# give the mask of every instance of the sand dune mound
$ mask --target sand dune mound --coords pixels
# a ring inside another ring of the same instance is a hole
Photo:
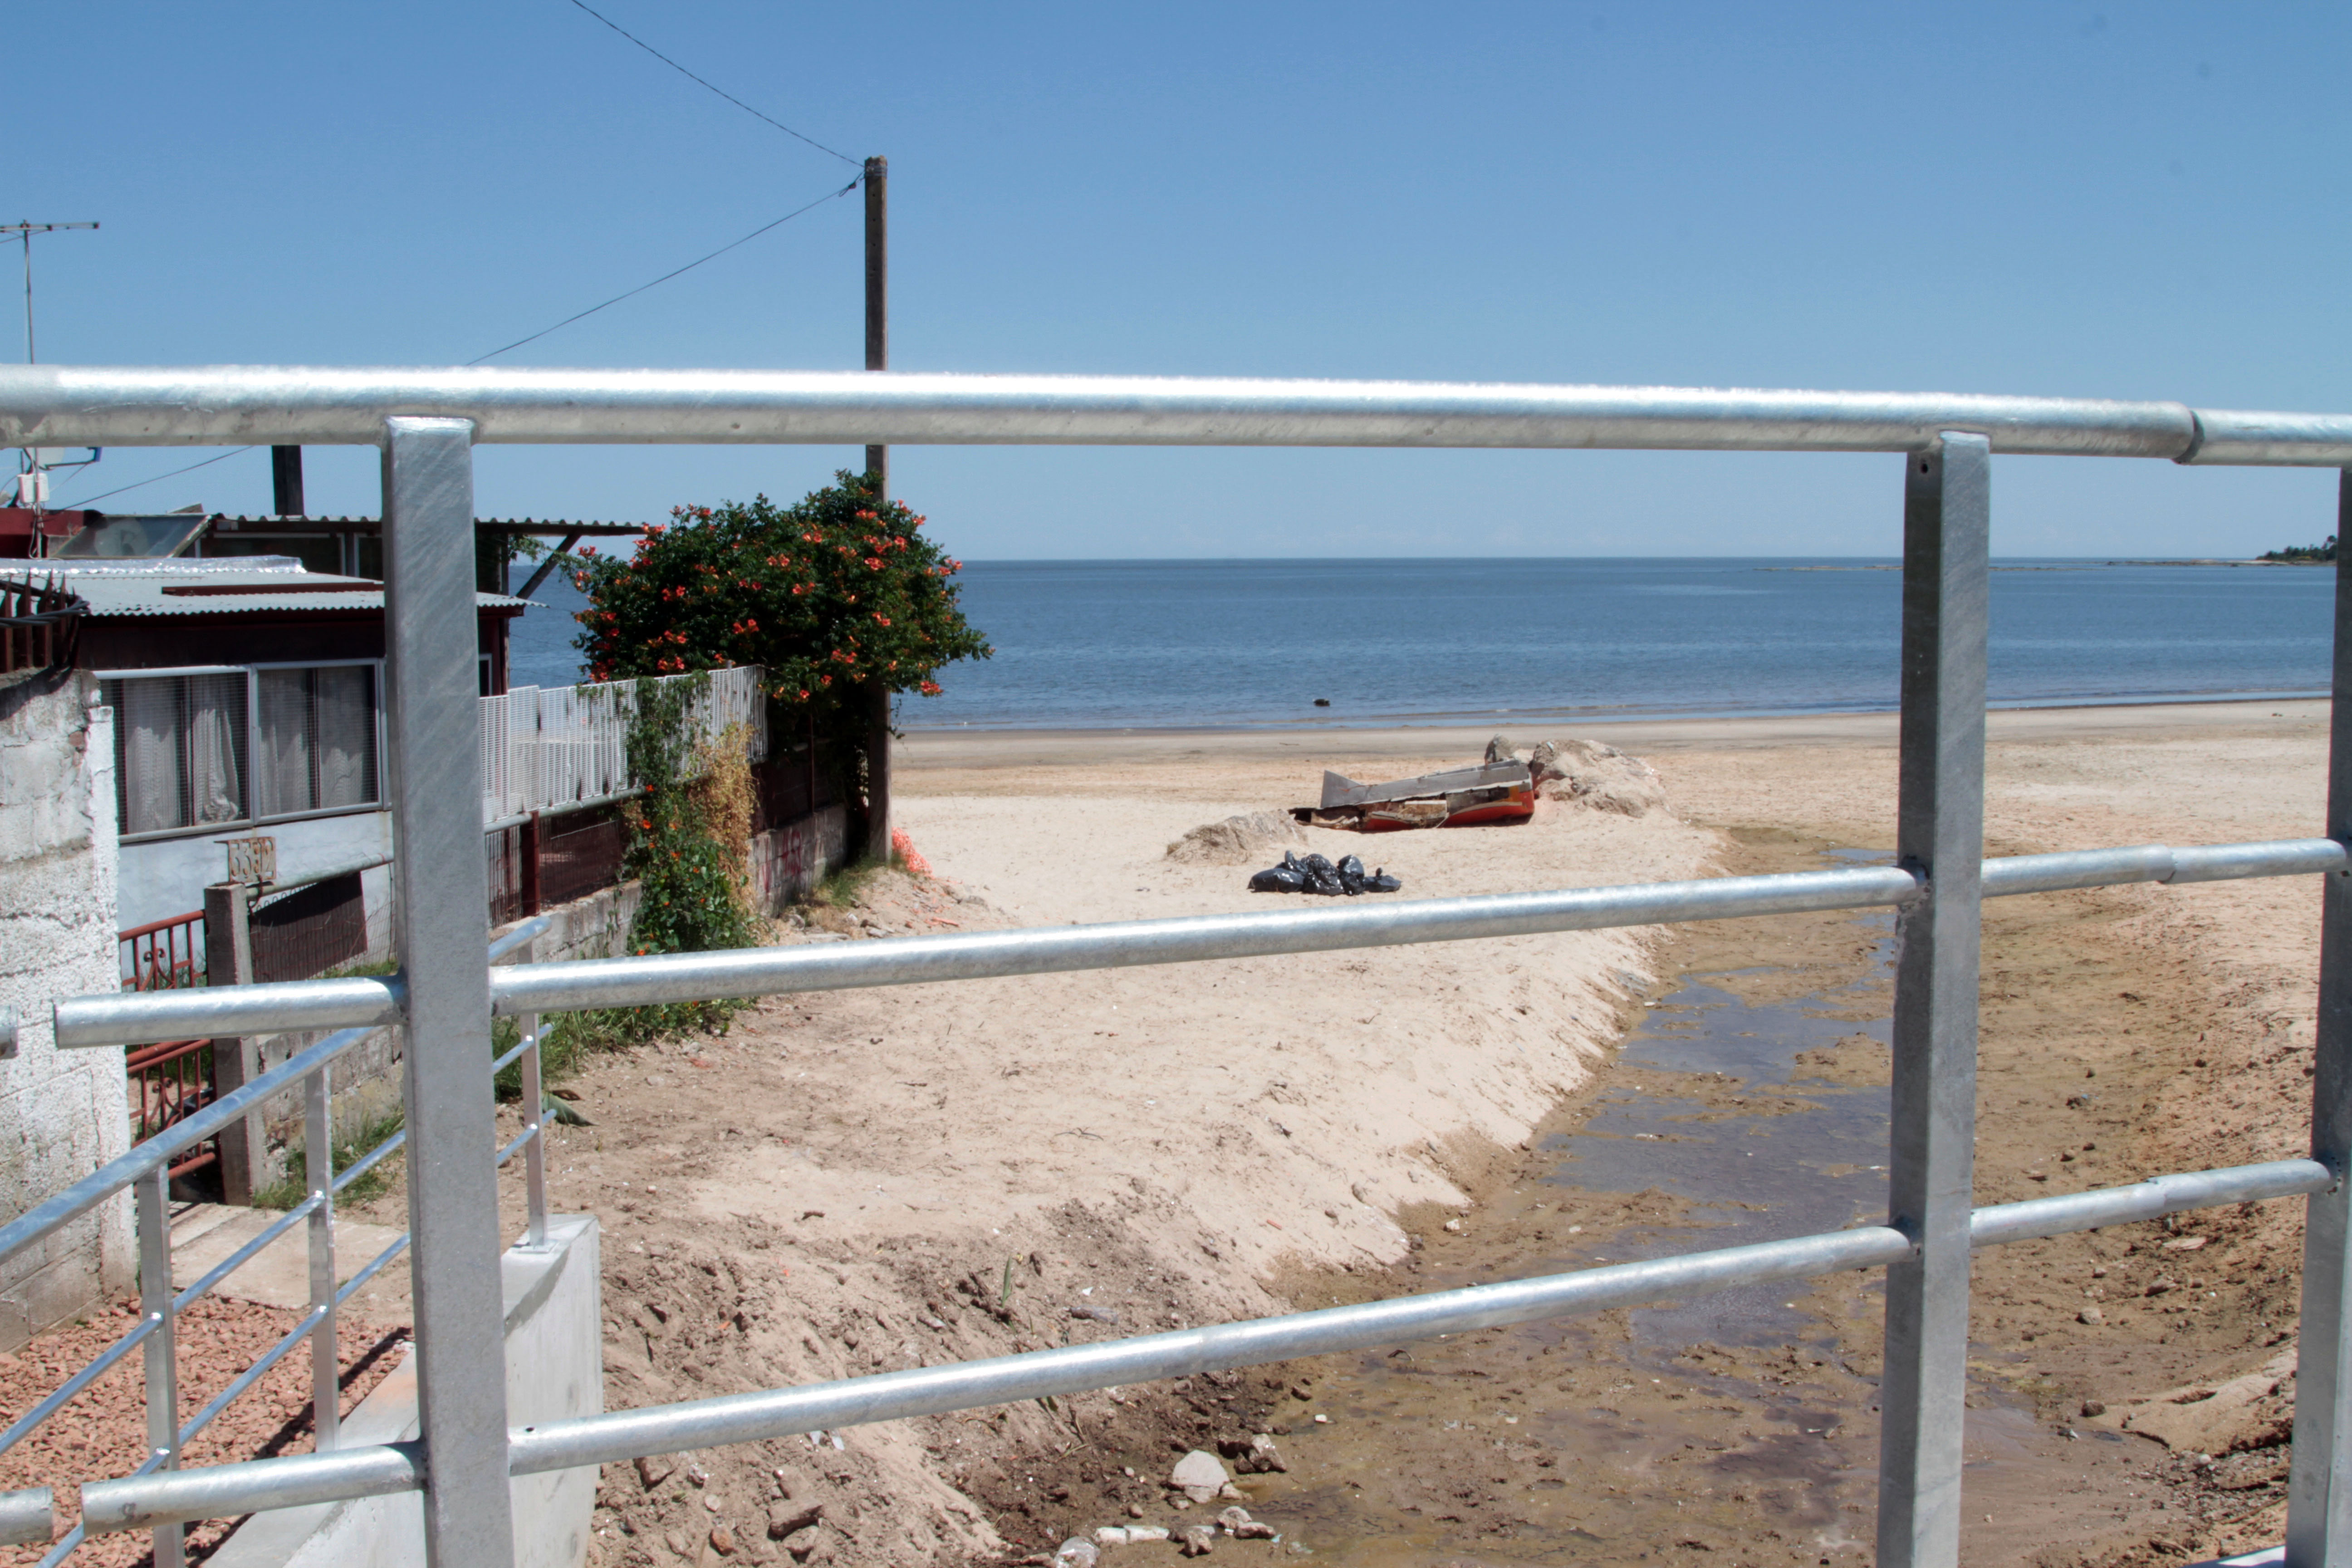
[[[1278,858],[1284,847],[1307,843],[1307,835],[1287,813],[1262,812],[1231,816],[1223,821],[1196,827],[1168,846],[1165,858],[1181,863],[1223,865],[1250,864]]]
[[[1546,797],[1614,814],[1638,817],[1666,807],[1666,796],[1658,773],[1647,762],[1606,744],[1572,736],[1538,744],[1528,760],[1541,792]]]

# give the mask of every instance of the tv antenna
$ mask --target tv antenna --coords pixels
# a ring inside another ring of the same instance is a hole
[[[101,226],[97,222],[84,222],[36,224],[26,222],[0,226],[0,237],[16,237],[23,247],[25,281],[27,363],[37,363],[34,330],[33,294],[30,240],[35,233],[51,233],[68,230],[96,230]]]
[[[0,226],[0,242],[10,237],[17,238],[23,249],[27,364],[37,363],[30,240],[34,235],[72,230],[98,230],[99,222],[35,223],[27,221]],[[23,454],[22,467],[17,484],[17,503],[39,510],[47,505],[47,469],[55,467],[76,467],[87,464],[44,463],[36,450],[28,448]],[[94,448],[89,463],[99,460]]]

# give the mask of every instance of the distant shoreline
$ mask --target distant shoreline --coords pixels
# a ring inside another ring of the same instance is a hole
[[[1288,719],[1255,722],[1151,724],[924,724],[899,718],[904,737],[1170,736],[1237,736],[1268,734],[1328,736],[1551,729],[1590,730],[1622,726],[1894,717],[1899,710],[1891,703],[1864,707],[1678,710],[1632,709],[1617,711],[1559,709],[1438,712],[1303,721]],[[1988,712],[2068,712],[2169,708],[2199,708],[2326,701],[2329,694],[2318,689],[2264,692],[2179,693],[2060,699],[1994,699],[1988,703]]]
[[[1211,757],[1314,761],[1474,757],[1498,731],[1524,745],[1557,733],[1576,732],[1636,752],[1748,747],[1893,745],[1900,716],[1892,710],[1714,717],[1686,715],[1561,721],[1501,716],[1437,724],[1358,728],[908,730],[895,749],[894,769],[912,773],[929,770],[1191,762]],[[2329,704],[2325,696],[2302,695],[1994,709],[1989,713],[1988,732],[1993,741],[2076,738],[2091,734],[2168,735],[2277,727],[2305,729],[2328,722]]]

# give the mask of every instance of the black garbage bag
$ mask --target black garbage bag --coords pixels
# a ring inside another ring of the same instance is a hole
[[[1286,852],[1281,865],[1255,873],[1249,882],[1250,890],[1264,892],[1299,892],[1307,889],[1307,878],[1295,855]]]
[[[1314,853],[1301,858],[1293,852],[1286,852],[1282,864],[1253,874],[1249,883],[1250,890],[1270,892],[1305,892],[1330,896],[1354,896],[1362,892],[1393,892],[1401,889],[1401,880],[1378,869],[1367,876],[1359,858],[1350,854],[1335,867],[1326,857]]]
[[[1320,854],[1310,854],[1298,862],[1307,878],[1306,891],[1325,896],[1344,896],[1348,891],[1332,862]]]

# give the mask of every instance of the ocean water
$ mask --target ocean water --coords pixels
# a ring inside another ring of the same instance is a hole
[[[903,700],[899,722],[909,728],[1155,728],[1395,724],[1886,710],[1895,706],[1901,575],[1891,560],[1543,559],[968,563],[961,577],[965,612],[996,646],[995,658],[943,671],[943,697]],[[2325,693],[2335,573],[2328,570],[2024,560],[1994,564],[1990,690],[1997,705],[2077,704]],[[514,681],[553,685],[579,678],[569,642],[579,595],[552,577],[515,637]]]

